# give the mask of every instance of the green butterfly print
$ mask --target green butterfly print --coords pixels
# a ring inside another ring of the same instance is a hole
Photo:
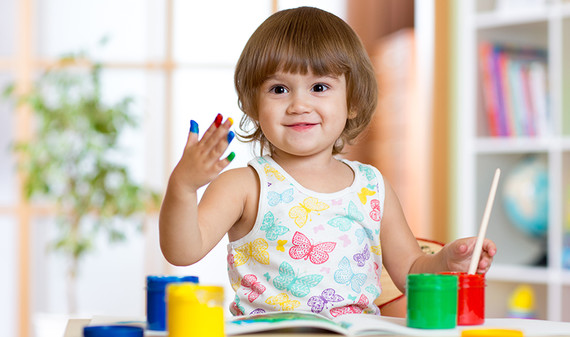
[[[370,181],[374,179],[376,177],[374,172],[370,167],[362,165],[359,165],[359,169],[366,177],[368,181]]]
[[[273,213],[270,211],[265,214],[262,224],[260,228],[262,231],[266,231],[266,236],[267,240],[274,241],[280,236],[288,232],[289,228],[279,225],[275,224],[275,219]]]
[[[300,277],[296,276],[292,266],[286,262],[282,262],[279,268],[279,275],[273,279],[273,285],[279,290],[284,290],[288,291],[293,295],[300,298],[309,294],[311,288],[319,284],[323,277],[322,275],[313,274]]]
[[[353,221],[360,222],[364,220],[364,216],[358,209],[354,202],[350,201],[348,208],[348,215],[336,217],[326,222],[333,227],[337,227],[340,231],[347,231],[351,228]]]

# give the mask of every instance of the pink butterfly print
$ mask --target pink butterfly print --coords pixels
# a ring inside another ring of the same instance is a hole
[[[330,272],[330,268],[326,267],[322,267],[320,270],[321,273],[324,273],[329,274]]]
[[[240,310],[240,309],[236,302],[235,301],[230,304],[230,311],[232,311],[233,312],[235,316],[241,316],[245,314]]]
[[[337,307],[333,308],[330,310],[330,314],[334,317],[347,314],[359,314],[363,312],[368,306],[369,302],[368,298],[363,294],[360,297],[358,302],[354,304],[349,305],[342,307]]]
[[[372,210],[369,215],[370,215],[371,219],[375,221],[379,221],[381,220],[380,203],[378,199],[372,199],[370,203],[370,205],[372,208]]]
[[[316,233],[321,230],[324,230],[324,226],[322,224],[313,228],[314,232]]]
[[[342,199],[335,199],[331,201],[332,205],[335,206],[333,205],[339,206],[337,205],[342,205]]]
[[[335,294],[335,290],[331,288],[327,288],[322,292],[320,296],[313,296],[308,300],[307,305],[311,307],[311,311],[315,313],[319,313],[329,304],[333,302],[339,302],[345,299],[341,295]]]
[[[228,265],[232,266],[234,263],[234,255],[232,254],[228,254],[227,257],[227,261]]]
[[[346,247],[350,245],[351,243],[351,239],[350,241],[349,237],[345,234],[337,238],[342,241],[343,241],[343,247]]]
[[[247,288],[249,288],[249,294],[247,290],[246,291],[247,296],[248,294],[248,299],[250,303],[252,302],[260,296],[266,289],[266,287],[261,284],[261,283],[257,281],[257,277],[252,274],[248,274],[243,277],[241,281],[241,285]]]
[[[362,267],[364,266],[366,261],[370,258],[370,252],[368,246],[368,244],[366,244],[362,252],[363,253],[355,253],[357,254],[353,255],[353,259],[357,262],[358,267]]]
[[[303,234],[299,232],[295,232],[292,238],[292,242],[293,246],[289,251],[289,255],[294,259],[299,259],[304,258],[305,260],[309,259],[313,264],[321,264],[325,262],[329,259],[328,253],[332,252],[337,244],[333,242],[325,242],[312,245],[309,239]]]

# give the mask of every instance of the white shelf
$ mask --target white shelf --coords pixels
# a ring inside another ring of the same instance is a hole
[[[570,99],[563,97],[569,93],[570,59],[570,1],[556,0],[544,1],[543,5],[532,8],[514,8],[504,11],[493,10],[495,0],[464,0],[458,2],[458,39],[457,43],[458,71],[457,123],[456,189],[457,202],[456,218],[458,236],[476,235],[495,168],[500,167],[503,171],[487,234],[498,244],[498,255],[486,278],[496,294],[511,290],[518,284],[528,283],[536,288],[538,296],[536,301],[543,318],[554,320],[569,320],[570,270],[562,269],[563,234],[568,208],[566,200],[570,178]],[[489,137],[479,81],[479,55],[478,44],[481,40],[527,48],[545,48],[548,53],[548,79],[550,108],[549,113],[552,132],[542,137]],[[501,192],[509,172],[524,156],[537,155],[547,163],[549,193],[547,247],[548,258],[546,266],[537,267],[524,264],[535,262],[543,253],[544,241],[529,238],[513,226],[502,205]]]

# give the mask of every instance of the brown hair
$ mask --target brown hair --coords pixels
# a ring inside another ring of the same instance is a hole
[[[250,37],[238,61],[235,72],[234,81],[238,96],[238,104],[244,114],[239,127],[248,134],[239,136],[247,141],[260,141],[261,153],[267,148],[272,152],[272,148],[259,126],[258,117],[257,97],[259,88],[267,78],[279,71],[306,74],[310,71],[319,76],[332,75],[336,76],[345,75],[347,86],[347,106],[350,116],[343,131],[333,149],[333,154],[340,153],[345,144],[355,139],[369,124],[377,104],[377,85],[373,68],[369,58],[359,38],[349,25],[337,16],[322,10],[310,7],[301,7],[277,12],[265,20]],[[253,128],[248,130],[249,124],[253,124]]]

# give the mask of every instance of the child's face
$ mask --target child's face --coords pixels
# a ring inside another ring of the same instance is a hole
[[[348,117],[346,80],[344,75],[338,76],[315,76],[310,71],[307,75],[277,72],[263,83],[259,90],[258,100],[259,124],[265,136],[273,146],[276,153],[280,151],[294,155],[305,156],[323,153],[332,154],[332,148],[344,129]]]

